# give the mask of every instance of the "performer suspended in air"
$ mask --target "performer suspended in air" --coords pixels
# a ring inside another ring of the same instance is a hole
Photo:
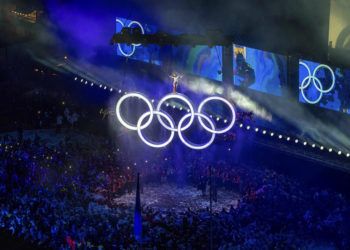
[[[179,81],[183,76],[184,75],[181,75],[175,72],[173,72],[169,77],[173,79],[173,93],[176,93],[177,92],[177,88]]]

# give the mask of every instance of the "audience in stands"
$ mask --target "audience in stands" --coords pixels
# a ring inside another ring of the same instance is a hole
[[[141,244],[145,247],[155,247],[159,249],[208,249],[210,230],[210,222],[212,218],[213,244],[215,249],[230,249],[237,247],[245,249],[298,248],[315,247],[324,245],[344,249],[350,248],[350,210],[349,201],[341,194],[326,190],[308,188],[294,180],[267,169],[253,169],[243,166],[234,166],[224,161],[212,165],[212,175],[211,184],[217,189],[233,189],[241,195],[238,207],[211,214],[206,210],[176,212],[172,210],[162,211],[149,207],[143,207],[143,243],[136,242],[133,236],[133,209],[112,203],[113,196],[130,192],[134,184],[136,169],[116,147],[101,139],[89,142],[96,147],[82,147],[83,143],[78,144],[67,138],[55,146],[49,146],[37,136],[35,139],[5,137],[1,138],[0,157],[0,228],[8,231],[14,235],[41,246],[62,249],[127,249],[134,248]],[[186,162],[184,167],[187,181],[201,189],[207,196],[210,174],[208,166],[204,160],[199,159],[195,162]],[[157,165],[157,158],[142,175],[143,182],[176,182],[177,169]]]

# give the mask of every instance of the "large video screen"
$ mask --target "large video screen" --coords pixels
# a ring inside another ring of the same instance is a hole
[[[243,88],[247,88],[266,93],[281,96],[283,87],[287,82],[287,60],[286,56],[247,47],[241,46],[234,44],[233,47],[233,78],[234,84]]]
[[[206,46],[178,46],[172,48],[172,56],[175,69],[206,78],[218,81],[222,81],[222,46],[216,46],[212,47]]]
[[[161,65],[160,54],[160,50],[159,46],[150,44],[145,45],[139,44],[116,44],[117,54],[120,56],[127,57],[134,60],[142,61],[147,63],[151,63],[157,65]],[[124,18],[120,18],[116,17],[116,33],[120,33],[122,31],[123,27],[140,28],[142,33],[147,34],[151,34],[156,33],[157,30],[155,26],[144,24],[134,20],[129,20]]]
[[[303,103],[307,103],[332,110],[350,113],[350,70],[333,67],[327,65],[305,60],[299,60],[299,101]]]

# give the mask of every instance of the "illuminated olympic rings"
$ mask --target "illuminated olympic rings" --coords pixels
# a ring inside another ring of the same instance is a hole
[[[119,44],[118,42],[118,48],[122,55],[126,56],[124,57],[129,57],[133,55],[135,53],[136,47],[141,46],[141,44],[137,44],[133,43],[131,44],[132,48],[132,49],[130,53],[126,53],[121,46],[120,42]],[[146,34],[145,33],[143,26],[139,22],[135,21],[132,21],[126,26],[130,28],[132,25],[136,25],[140,27],[142,34]],[[121,20],[117,18],[116,21],[118,23],[123,27],[121,28],[125,27],[125,25],[122,20]]]
[[[298,63],[305,67],[309,75],[305,77],[301,83],[300,87],[299,88],[304,99],[307,103],[311,104],[315,104],[319,102],[322,98],[324,94],[328,93],[333,90],[335,83],[335,76],[333,71],[328,65],[322,64],[318,65],[314,70],[312,74],[310,69],[306,63],[302,62]],[[316,75],[319,69],[322,69],[320,68],[324,68],[329,70],[331,74],[332,78],[332,82],[331,85],[328,89],[324,90],[322,84],[320,80]],[[319,93],[319,97],[315,100],[310,100],[305,94],[305,89],[308,88],[311,83],[312,81],[312,83]]]
[[[116,112],[117,118],[122,125],[128,129],[137,131],[140,138],[146,145],[156,148],[161,148],[170,144],[174,137],[175,133],[178,133],[179,137],[183,144],[192,149],[199,150],[209,147],[214,141],[216,134],[221,134],[230,130],[234,125],[236,118],[235,110],[231,103],[222,97],[216,96],[208,97],[201,102],[196,113],[191,102],[186,96],[178,93],[172,93],[167,95],[160,100],[155,111],[151,102],[144,96],[138,93],[128,93],[119,99],[116,106]],[[211,118],[202,112],[204,105],[211,101],[220,101],[229,107],[232,116],[232,120],[228,126],[222,129],[218,130],[215,129],[215,125]],[[136,97],[145,102],[148,107],[149,111],[145,112],[138,120],[136,126],[129,123],[122,118],[120,110],[123,103],[126,99]],[[195,144],[189,141],[183,136],[183,132],[191,126],[194,120],[195,116],[197,116],[199,122],[203,128],[203,129],[212,134],[208,142],[204,144]],[[143,135],[142,130],[148,127],[153,120],[153,115],[156,115],[159,122],[165,129],[170,131],[170,137],[164,142],[159,143],[153,142],[148,139]],[[167,113],[161,110],[163,103],[170,99],[178,99],[184,102],[188,107],[188,113],[181,118],[177,126],[171,116]],[[206,123],[203,122],[204,119]]]

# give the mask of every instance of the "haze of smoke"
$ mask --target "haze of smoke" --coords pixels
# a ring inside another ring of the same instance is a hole
[[[270,98],[264,98],[259,100],[259,104],[269,111],[274,116],[282,117],[286,123],[291,125],[301,131],[301,137],[309,137],[315,142],[328,147],[338,148],[344,151],[350,151],[350,139],[348,131],[350,124],[348,121],[332,121],[328,119],[323,119],[316,116],[308,109],[307,105],[301,105],[300,103],[282,100],[278,103],[275,99],[271,100]]]
[[[225,91],[224,87],[218,85],[211,81],[201,78],[196,78],[194,79],[190,79],[184,83],[186,87],[195,93],[199,94],[212,95],[223,95],[243,110],[247,111],[252,112],[257,116],[265,120],[269,121],[273,120],[271,114],[265,109],[251,99],[247,96],[242,93],[238,90],[234,90],[231,88],[229,88]]]

